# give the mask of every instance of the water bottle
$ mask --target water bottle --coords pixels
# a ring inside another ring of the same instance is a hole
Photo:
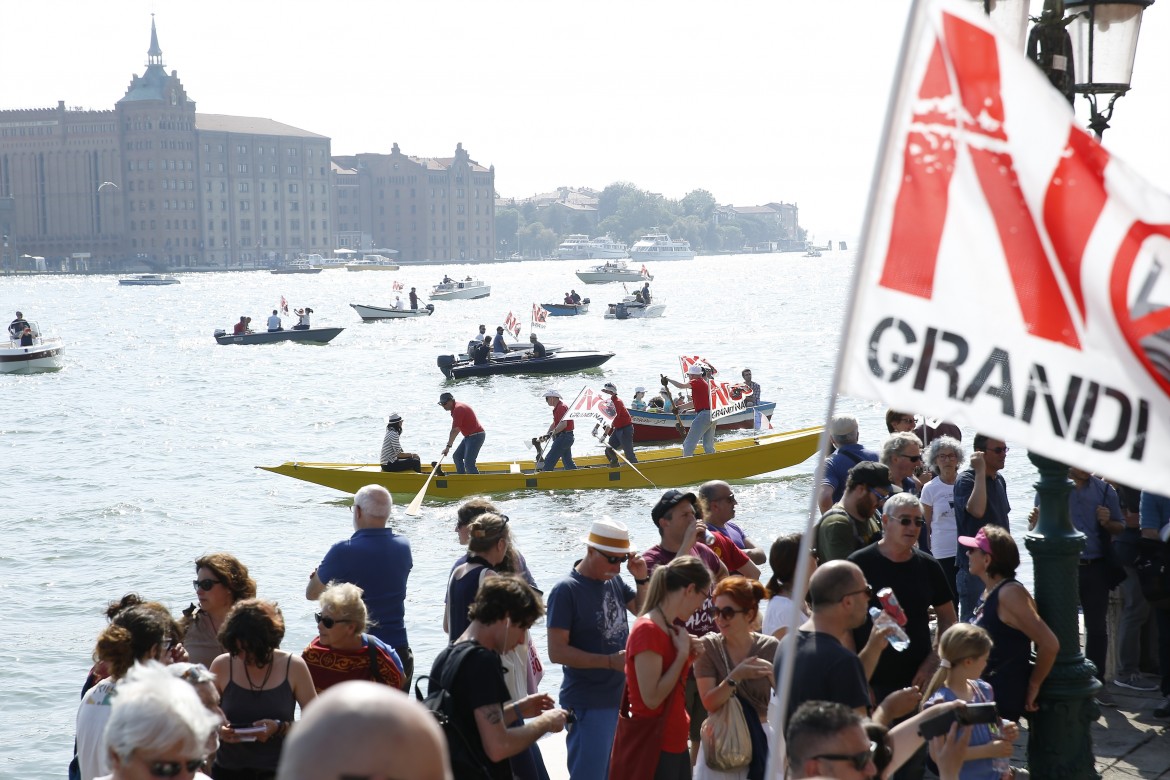
[[[992,764],[993,770],[998,777],[1005,778],[1011,771],[1011,767],[1010,758],[1004,757],[997,757],[992,759]],[[1003,734],[998,721],[989,725],[989,730],[993,739],[1004,739]]]
[[[894,629],[887,637],[888,642],[896,651],[901,652],[907,649],[910,643],[909,637],[905,632],[890,615],[877,607],[871,607],[869,612],[874,624],[874,630],[886,626],[890,626]]]

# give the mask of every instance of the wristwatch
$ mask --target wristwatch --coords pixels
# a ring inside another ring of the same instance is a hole
[[[643,579],[634,578],[635,584],[638,585],[642,585],[647,583],[650,581],[650,577],[647,577]]]
[[[733,690],[737,688],[738,682],[732,678],[728,677],[724,679],[727,683]]]

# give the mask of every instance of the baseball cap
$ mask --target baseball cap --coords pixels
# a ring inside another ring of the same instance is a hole
[[[858,429],[858,421],[853,415],[845,414],[833,415],[830,425],[830,434],[835,437],[846,436],[857,433]]]
[[[685,493],[677,489],[673,489],[665,492],[653,508],[651,514],[652,520],[656,523],[666,514],[681,502],[685,500],[697,505],[697,498],[695,494],[690,492]]]
[[[549,389],[544,392],[543,397],[546,398],[554,397],[558,398],[562,398],[561,393],[557,390],[553,389]]]
[[[647,392],[646,387],[640,385],[635,387],[634,392],[637,393],[643,393]]]
[[[622,523],[609,519],[593,520],[588,536],[584,540],[587,545],[600,551],[617,555],[633,553],[636,549],[630,539],[627,527]]]
[[[703,368],[698,364],[692,364],[688,369],[687,374],[696,376],[703,374]]]
[[[440,406],[450,401],[455,401],[454,397],[450,392],[445,392],[440,395],[438,403]]]
[[[603,386],[602,391],[615,394],[618,392],[615,384],[611,382],[606,382]]]
[[[991,556],[991,547],[990,542],[983,528],[980,528],[974,537],[962,536],[958,537],[958,543],[966,547],[979,549],[985,553]]]
[[[848,479],[854,486],[858,484],[876,488],[882,488],[892,493],[893,489],[890,480],[888,467],[884,464],[872,461],[862,461],[851,468],[848,473]]]

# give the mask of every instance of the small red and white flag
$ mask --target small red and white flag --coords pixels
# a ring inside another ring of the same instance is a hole
[[[546,326],[548,313],[542,306],[534,303],[532,311],[532,325],[537,326]]]
[[[1016,46],[998,37],[978,5],[951,0],[921,0],[914,7],[873,187],[838,371],[840,391],[959,423],[1081,468],[1122,478],[1134,487],[1165,492],[1170,459],[1170,267],[1170,196],[1157,190],[1078,127],[1068,103]]]
[[[280,309],[285,315],[289,315],[289,306],[285,297],[282,294],[280,301]]]
[[[593,420],[605,426],[612,425],[617,411],[611,396],[607,393],[584,386],[577,396],[569,406],[569,410],[565,415],[572,420]]]
[[[504,322],[504,327],[506,331],[513,335],[513,337],[518,337],[521,330],[521,323],[509,310]]]
[[[392,285],[393,292],[399,292],[404,290],[404,286],[402,282],[394,281]]]
[[[697,364],[708,370],[709,376],[714,376],[719,373],[712,364],[703,357],[695,355],[679,355],[681,372],[684,376],[688,374],[689,368],[693,365]]]

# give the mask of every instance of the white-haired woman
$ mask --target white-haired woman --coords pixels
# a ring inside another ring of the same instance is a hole
[[[354,584],[331,582],[322,593],[318,601],[320,611],[315,614],[318,634],[302,652],[302,656],[309,668],[315,690],[319,693],[331,686],[349,680],[370,680],[402,689],[403,685],[403,673],[402,662],[395,651],[375,636],[365,633],[368,627],[368,611],[362,599],[363,590]]]
[[[931,552],[942,567],[951,588],[955,592],[956,556],[958,552],[957,531],[954,508],[954,489],[959,470],[965,458],[965,453],[960,441],[945,435],[932,440],[927,450],[925,460],[926,465],[936,476],[923,487],[921,494],[924,518],[931,543]]]
[[[114,699],[105,733],[109,764],[113,771],[102,780],[146,780],[150,778],[207,778],[201,771],[208,754],[209,741],[220,724],[219,718],[207,709],[194,688],[155,662],[137,665],[127,674]]]

